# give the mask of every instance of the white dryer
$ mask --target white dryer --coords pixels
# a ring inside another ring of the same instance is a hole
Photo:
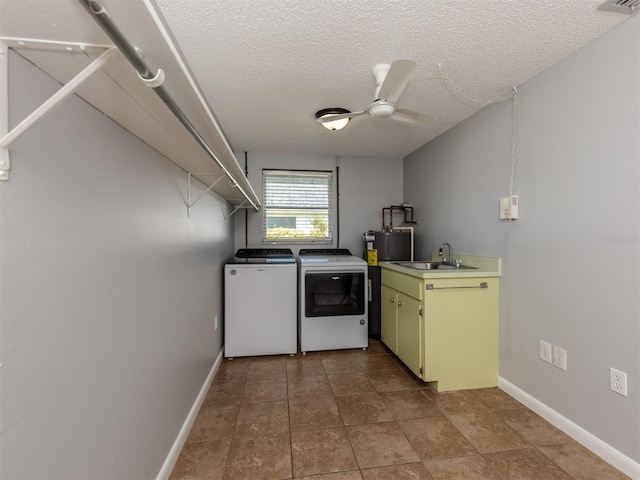
[[[299,300],[298,333],[301,352],[339,349],[366,348],[368,344],[368,327],[367,262],[360,258],[353,256],[348,249],[301,249],[299,253]]]

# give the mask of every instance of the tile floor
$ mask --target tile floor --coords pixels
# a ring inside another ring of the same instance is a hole
[[[202,479],[241,480],[301,479],[312,480],[482,480],[509,479],[572,480],[585,479],[611,480],[628,478],[497,388],[438,393],[412,375],[382,343],[372,340],[367,351],[358,350],[310,353],[306,355],[241,358],[223,361],[171,476],[171,480]]]

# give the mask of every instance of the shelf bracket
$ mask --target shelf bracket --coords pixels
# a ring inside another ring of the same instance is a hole
[[[232,212],[227,215],[225,215],[225,220],[229,218],[235,214],[238,210],[243,209],[248,209],[253,207],[246,205],[247,201],[248,200],[244,200],[240,205],[236,206]]]
[[[8,125],[8,47],[2,42],[0,53],[0,102],[2,110],[0,114],[0,180],[8,180],[10,164],[9,157],[9,146],[31,127],[41,118],[52,110],[68,97],[74,93],[76,89],[94,73],[102,68],[107,62],[113,58],[118,50],[114,47],[109,48],[65,85],[9,132]]]
[[[3,137],[8,133],[8,115],[9,111],[8,104],[8,47],[4,42],[0,42],[0,136]],[[0,148],[0,181],[5,181],[9,179],[10,159],[8,148]]]
[[[188,173],[187,207],[188,218],[190,218],[190,211],[193,206],[221,180],[225,177],[223,174],[211,173]],[[197,198],[191,203],[191,179],[193,175],[206,176],[217,176],[218,178]]]

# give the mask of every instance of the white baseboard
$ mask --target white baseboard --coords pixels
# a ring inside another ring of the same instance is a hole
[[[505,392],[523,404],[582,445],[619,470],[634,480],[640,480],[640,464],[617,450],[538,400],[516,386],[499,376],[498,383],[498,387]]]
[[[170,450],[168,455],[163,464],[155,480],[168,480],[169,477],[176,463],[199,411],[204,401],[210,386],[217,371],[224,357],[224,347],[216,359],[194,403],[181,428],[179,433]]]

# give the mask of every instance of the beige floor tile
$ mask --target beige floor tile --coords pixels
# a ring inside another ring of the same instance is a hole
[[[298,356],[290,358],[286,360],[286,368],[287,378],[292,378],[306,376],[325,375],[326,373],[321,358],[318,356],[306,356],[298,355]]]
[[[381,399],[379,394],[374,393],[368,394],[360,394],[335,397],[343,421],[345,425],[349,425],[385,422],[394,420],[393,416]]]
[[[435,391],[431,385],[415,375],[412,371],[407,368],[400,368],[403,370],[416,386],[417,388],[424,389],[431,389]]]
[[[359,468],[346,432],[344,428],[325,429],[291,432],[291,444],[293,468],[293,472],[296,477],[352,470]]]
[[[287,402],[271,402],[267,403],[243,404],[240,407],[234,432],[234,436],[257,435],[263,435],[289,432],[289,410]]]
[[[328,379],[330,383],[333,392],[336,396],[357,394],[370,393],[375,393],[376,391],[373,385],[365,373],[346,373],[348,374],[328,375]]]
[[[382,466],[415,462],[419,461],[419,457],[396,422],[388,422],[374,424],[350,426],[347,429],[352,446],[361,469]]]
[[[402,430],[406,435],[414,449],[422,460],[470,455],[477,454],[476,450],[466,438],[453,426],[449,420],[443,417],[432,417],[428,418],[405,420],[398,422]]]
[[[242,398],[242,403],[261,403],[283,401],[287,401],[287,382],[285,378],[280,379],[248,381],[246,382]]]
[[[435,405],[435,404],[426,397],[421,390],[410,390],[408,391],[386,392],[379,394],[382,400],[394,416],[395,420],[403,420],[407,419],[440,416],[444,415]]]
[[[214,378],[213,382],[214,384],[223,383],[231,383],[244,382],[246,379],[249,361],[243,361],[240,359],[235,360],[225,360],[220,367]]]
[[[336,354],[338,355],[322,356],[322,363],[327,374],[361,373],[363,371],[355,357],[352,355],[346,355]]]
[[[295,358],[295,356],[291,357],[293,356],[282,354],[284,355],[264,355],[260,356],[244,357],[249,359],[249,363],[254,366],[260,365],[262,366],[279,364],[286,363],[286,359]]]
[[[467,390],[468,394],[473,398],[477,400],[485,407],[490,410],[495,410],[522,407],[522,404],[495,386],[494,388],[486,388]]]
[[[172,473],[171,480],[259,480],[263,479],[338,480],[605,480],[629,480],[624,475],[499,389],[493,388],[437,393],[431,385],[420,380],[380,341],[370,340],[368,348],[309,353],[293,357],[284,355],[225,359],[220,366]]]
[[[275,435],[235,437],[230,448],[223,480],[262,480],[287,479],[292,477],[291,464],[291,447],[288,433]]]
[[[327,350],[316,352],[322,358],[332,357],[338,355],[351,355],[358,352],[363,351],[362,349],[340,349],[336,350]]]
[[[424,464],[435,480],[500,480],[501,478],[482,456],[474,455],[472,456],[425,461]]]
[[[574,442],[571,438],[542,418],[533,412],[523,407],[519,408],[502,410],[496,410],[494,413],[500,417],[503,421],[523,437],[526,441],[535,446],[551,445]]]
[[[360,349],[352,351],[352,353],[356,358],[360,358],[361,356],[376,355],[383,354],[388,355],[389,351],[383,346],[378,343],[370,343],[365,350]]]
[[[546,456],[558,465],[576,480],[628,480],[627,476],[617,470],[584,447],[574,442],[565,444],[541,447],[538,449]]]
[[[432,389],[424,389],[423,392],[445,415],[456,415],[464,413],[476,412],[486,410],[486,407],[467,391],[436,392]]]
[[[202,479],[217,480],[222,480],[226,461],[231,443],[231,439],[225,439],[205,442],[191,443],[184,446],[171,474],[168,480],[198,480]]]
[[[379,340],[377,340],[369,339],[368,345],[366,351],[377,352],[382,352],[386,353],[391,351]]]
[[[233,383],[215,383],[211,385],[203,403],[204,406],[215,405],[219,406],[230,405],[236,405],[240,404],[241,399],[244,388],[244,382],[235,382]]]
[[[368,372],[379,370],[390,370],[401,369],[388,355],[384,354],[372,355],[374,354],[368,354],[370,355],[355,356],[356,359],[363,371]]]
[[[294,477],[295,480],[354,480],[362,480],[362,476],[359,470],[352,470],[348,471],[333,473],[315,475],[300,477]]]
[[[527,441],[504,422],[503,422],[499,416],[487,411],[481,412],[449,416],[448,418],[455,426],[469,441],[480,453],[484,453],[527,448],[531,446]]]
[[[414,390],[418,388],[410,377],[406,373],[399,369],[393,370],[378,370],[367,372],[370,380],[378,392],[382,392],[408,390]]]
[[[485,459],[497,472],[500,478],[507,480],[572,480],[570,476],[557,465],[535,448],[514,450],[493,453],[482,455]]]
[[[235,405],[227,406],[203,406],[200,410],[195,420],[186,442],[188,443],[214,440],[232,437],[239,407]]]
[[[290,420],[290,427],[292,431],[316,429],[334,427],[342,427],[343,423],[335,399],[331,397],[308,397],[300,400],[289,402]]]
[[[408,463],[408,464],[388,466],[362,470],[363,480],[434,480],[422,463]]]
[[[279,356],[275,357],[261,357],[258,359],[252,359],[249,364],[246,379],[247,381],[273,379],[286,379],[286,366],[285,357]]]
[[[288,386],[288,397],[290,401],[295,401],[310,397],[327,397],[332,398],[333,394],[327,376],[323,374],[324,375],[310,376],[305,376],[289,378],[287,382]]]

